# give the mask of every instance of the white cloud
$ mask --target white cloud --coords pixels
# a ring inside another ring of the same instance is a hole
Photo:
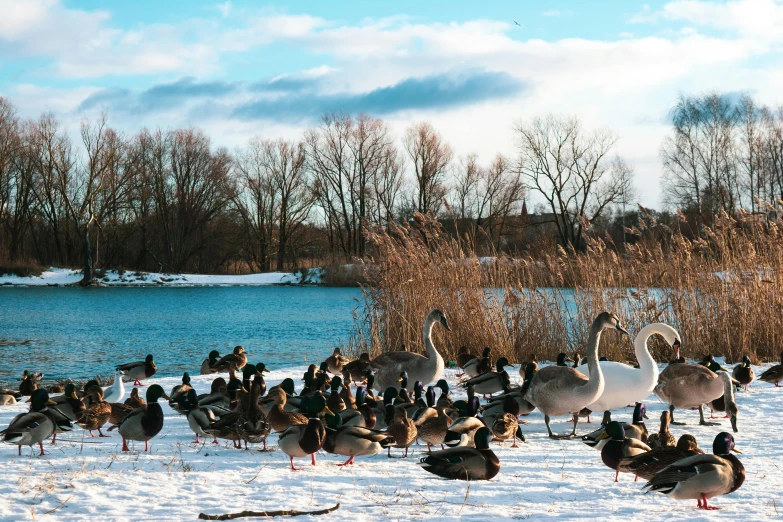
[[[223,3],[221,3],[216,6],[222,17],[228,17],[231,12],[232,8],[232,4],[230,0],[227,1]]]

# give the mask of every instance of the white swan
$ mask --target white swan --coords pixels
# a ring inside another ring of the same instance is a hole
[[[122,379],[122,372],[116,369],[114,383],[110,386],[104,389],[104,402],[111,403],[120,403],[124,399],[125,393],[125,388]]]
[[[550,438],[566,438],[575,436],[579,415],[573,415],[574,426],[571,435],[557,436],[552,433],[550,426],[550,417],[578,412],[601,396],[604,389],[604,379],[601,368],[598,363],[598,347],[603,329],[611,328],[616,329],[627,334],[616,315],[603,311],[593,322],[590,329],[586,352],[589,377],[586,377],[574,368],[554,365],[543,368],[534,375],[525,398],[543,413]]]
[[[634,341],[635,353],[640,368],[635,368],[626,364],[610,361],[603,361],[599,362],[605,381],[604,390],[598,399],[586,408],[594,412],[607,412],[637,402],[643,402],[653,391],[658,381],[659,370],[656,362],[651,355],[647,346],[647,342],[652,335],[659,334],[677,351],[680,344],[680,337],[677,331],[669,325],[662,323],[653,323],[644,327],[637,335]],[[584,366],[580,366],[576,369],[583,374],[588,376],[588,369]]]
[[[423,340],[426,350],[426,356],[406,351],[394,351],[381,354],[370,362],[376,372],[373,388],[379,391],[384,391],[389,387],[400,388],[399,377],[403,371],[407,371],[410,382],[420,381],[425,385],[438,379],[441,375],[445,366],[443,359],[432,342],[431,335],[435,324],[440,322],[447,331],[451,330],[443,312],[437,309],[431,311],[425,319],[422,332]]]

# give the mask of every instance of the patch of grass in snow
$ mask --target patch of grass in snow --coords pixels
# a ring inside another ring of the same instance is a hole
[[[0,276],[7,275],[15,275],[19,277],[39,277],[47,268],[39,265],[26,263],[7,262],[9,263],[0,264]]]

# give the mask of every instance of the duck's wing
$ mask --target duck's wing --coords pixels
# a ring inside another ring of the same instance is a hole
[[[145,362],[143,361],[138,361],[134,362],[121,365],[116,366],[115,370],[119,370],[123,372],[126,372],[132,369],[145,366]]]
[[[719,456],[708,454],[704,454],[684,458],[677,461],[659,471],[645,484],[644,489],[669,494],[676,488],[683,490],[713,491],[727,486],[732,477],[731,467],[727,461]]]
[[[427,471],[443,478],[466,480],[470,478],[489,478],[487,457],[489,456],[474,448],[466,447],[458,447],[434,452],[420,459],[418,465]]]

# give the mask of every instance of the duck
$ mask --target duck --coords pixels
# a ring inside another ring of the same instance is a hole
[[[668,410],[664,410],[661,414],[661,420],[659,432],[650,434],[648,437],[647,443],[652,449],[668,447],[674,447],[676,443],[674,436],[670,432],[669,428],[671,421],[671,415]]]
[[[142,386],[140,380],[150,378],[157,372],[157,367],[154,362],[153,354],[148,354],[144,361],[140,361],[119,365],[115,369],[120,371],[127,377],[134,380],[133,386]]]
[[[394,440],[394,444],[387,446],[388,452],[388,457],[391,458],[391,448],[405,448],[404,458],[408,456],[408,450],[410,446],[417,439],[417,427],[410,418],[409,420],[406,410],[401,407],[396,407],[391,404],[386,404],[386,418],[391,420],[388,424],[386,431]]]
[[[309,419],[303,414],[291,411],[285,411],[285,407],[287,399],[286,393],[282,389],[278,388],[269,391],[269,397],[275,402],[268,414],[268,421],[275,432],[280,433],[295,425],[306,425]]]
[[[40,456],[46,455],[42,442],[55,434],[56,425],[48,411],[48,407],[55,404],[49,397],[48,393],[42,389],[36,389],[31,392],[30,397],[31,408],[29,412],[20,414],[14,417],[6,429],[0,431],[3,442],[18,445],[18,454],[21,455],[21,449],[23,445],[31,447],[37,443],[40,448]]]
[[[642,421],[643,415],[643,403],[636,403],[633,416],[633,422],[629,423],[625,422],[621,423],[626,438],[631,438],[639,440],[645,439],[643,442],[647,443],[648,436],[646,427]],[[609,440],[606,436],[606,427],[608,424],[602,426],[596,430],[581,437],[583,443],[599,451],[601,451]]]
[[[345,365],[349,364],[351,360],[343,355],[342,354],[340,348],[336,347],[333,351],[332,355],[328,357],[325,361],[327,365],[328,371],[334,375],[338,375],[341,376]]]
[[[226,381],[222,377],[218,377],[212,381],[210,388],[210,392],[205,394],[197,395],[198,405],[208,408],[216,414],[226,414],[230,409],[231,402],[228,394]]]
[[[372,368],[369,354],[365,352],[360,354],[359,358],[344,365],[343,370],[348,373],[353,381],[358,382],[363,381],[366,375]]]
[[[199,436],[208,437],[206,430],[209,426],[218,420],[212,410],[199,404],[195,389],[190,388],[180,399],[186,398],[187,406],[183,405],[180,407],[185,413],[187,417],[189,427],[196,436],[194,443],[200,444]],[[217,437],[214,437],[213,443],[218,444]]]
[[[680,438],[675,445],[667,446],[661,446],[653,448],[649,451],[632,457],[628,457],[621,459],[619,466],[625,471],[632,473],[646,480],[651,480],[654,475],[667,466],[681,459],[704,453],[698,446],[696,439],[692,435],[684,434]]]
[[[485,396],[494,394],[502,390],[504,381],[503,374],[507,374],[503,368],[508,365],[508,361],[504,356],[497,360],[495,372],[489,371],[481,374],[463,383],[463,387],[473,386],[475,392]]]
[[[442,404],[436,404],[437,416],[428,418],[416,426],[417,432],[417,438],[423,440],[427,445],[427,450],[431,451],[431,445],[441,445],[442,449],[446,449],[443,445],[448,428],[452,421],[447,412],[447,408]]]
[[[139,393],[139,389],[134,387],[131,391],[129,398],[124,401],[124,404],[132,407],[133,408],[137,408],[146,406],[146,402],[144,398],[140,397]]]
[[[326,438],[322,448],[328,453],[349,457],[346,461],[337,466],[353,465],[356,457],[376,455],[384,449],[394,444],[394,439],[386,433],[359,426],[350,426],[342,425],[342,420],[339,415],[326,417],[330,420],[334,419],[335,422],[328,422],[326,428]]]
[[[466,375],[471,378],[476,376],[475,368],[481,358],[471,352],[466,346],[461,346],[456,359],[457,367],[463,370],[463,373],[457,375],[458,378]]]
[[[313,466],[317,465],[315,453],[323,447],[326,439],[326,430],[318,415],[323,412],[329,415],[333,415],[326,405],[325,399],[319,392],[310,397],[307,405],[308,419],[305,424],[296,424],[292,425],[280,433],[278,442],[281,450],[289,456],[292,471],[299,470],[294,465],[293,458],[301,458],[310,455]]]
[[[596,401],[585,407],[593,412],[604,412],[605,417],[603,423],[608,422],[607,412],[635,402],[640,402],[646,399],[653,391],[658,381],[659,370],[656,362],[651,355],[648,348],[648,340],[654,335],[659,334],[671,346],[680,347],[680,336],[675,329],[664,323],[652,323],[641,329],[634,340],[635,355],[639,365],[638,369],[622,363],[609,361],[599,363],[605,382],[603,392]],[[577,368],[583,375],[587,376],[588,372],[584,365]]]
[[[746,474],[743,464],[731,453],[742,453],[736,447],[733,435],[726,432],[720,432],[713,441],[713,455],[701,454],[683,458],[664,468],[653,476],[644,486],[645,493],[652,491],[665,494],[676,499],[697,499],[697,508],[706,510],[719,509],[708,504],[708,499],[732,493],[742,487]]]
[[[441,310],[434,309],[425,318],[423,329],[423,340],[426,351],[425,356],[405,351],[395,351],[383,353],[371,361],[371,365],[376,370],[374,386],[379,392],[391,386],[399,388],[398,377],[402,371],[407,371],[411,380],[418,381],[428,384],[440,378],[445,366],[443,358],[436,348],[432,341],[432,334],[435,324],[441,324],[447,331],[451,330],[445,315]]]
[[[340,388],[344,387],[341,376],[336,376],[331,379],[330,393],[327,399],[327,405],[331,411],[338,413],[346,409],[346,405],[344,400],[340,393]]]
[[[436,399],[434,386],[428,386],[424,398],[425,405],[416,409],[410,417],[414,424],[418,425],[428,418],[437,416],[437,410],[435,409]]]
[[[627,336],[627,332],[622,326],[618,317],[610,312],[601,312],[593,322],[590,329],[586,354],[588,358],[589,377],[585,377],[578,369],[562,366],[549,366],[538,371],[531,380],[532,381],[524,398],[543,413],[548,433],[550,438],[571,438],[575,436],[579,416],[574,416],[572,433],[565,435],[555,435],[550,428],[550,417],[578,412],[599,398],[603,392],[605,381],[598,359],[598,347],[603,330],[608,329],[616,329]]]
[[[514,441],[511,447],[515,448],[519,447],[517,443],[517,437],[523,442],[525,442],[525,438],[520,429],[517,417],[518,413],[518,406],[515,400],[508,395],[504,403],[504,413],[496,418],[491,425],[491,431],[495,440],[504,442],[510,438]]]
[[[235,408],[229,412],[221,416],[214,422],[204,429],[205,433],[216,438],[231,440],[235,449],[241,449],[243,437],[239,430],[239,426],[244,423],[246,413],[250,405],[250,392],[243,387],[236,392],[237,403]]]
[[[112,431],[118,427],[124,419],[128,415],[135,409],[129,405],[121,403],[108,403],[111,410],[108,421],[111,426],[109,427],[107,431]]]
[[[780,363],[773,366],[764,371],[759,377],[760,380],[773,384],[777,387],[779,387],[779,383],[783,380],[783,352],[781,352],[780,357]]]
[[[394,410],[391,410],[391,414],[389,415],[388,405],[392,405],[394,399],[398,397],[398,390],[394,387],[389,387],[384,392],[380,399],[376,397],[372,399],[368,393],[367,401],[369,406],[371,407],[376,418],[376,429],[385,429],[392,421],[394,414]]]
[[[491,436],[488,427],[481,427],[476,432],[474,438],[476,448],[466,447],[456,447],[434,452],[420,459],[418,465],[428,472],[443,478],[454,480],[489,480],[496,476],[500,469],[500,463],[497,457],[489,447]]]
[[[0,390],[0,406],[9,405],[13,405],[17,403],[16,397],[17,397],[16,392],[8,393],[8,390]]]
[[[114,380],[111,386],[104,389],[104,400],[109,403],[120,403],[123,399],[125,395],[125,387],[122,378],[122,372],[118,370],[115,370]]]
[[[744,355],[741,364],[735,366],[732,371],[732,376],[740,385],[744,386],[744,390],[747,391],[754,378],[754,372],[752,368],[750,358],[746,355]],[[737,389],[739,389],[738,385]]]
[[[676,364],[665,369],[677,367],[677,376],[666,380],[660,380],[654,389],[655,394],[669,405],[669,410],[672,418],[670,423],[677,426],[684,423],[675,422],[673,413],[676,408],[687,408],[698,407],[700,415],[700,424],[706,426],[719,424],[705,421],[704,416],[704,405],[724,396],[727,411],[733,430],[737,433],[737,416],[738,410],[734,400],[733,381],[727,372],[721,371],[717,374],[706,367],[698,364]]]
[[[19,387],[19,391],[22,395],[27,397],[32,396],[32,393],[39,388],[39,382],[42,377],[42,374],[31,374],[28,370],[24,370],[22,380]]]
[[[241,422],[237,423],[237,430],[241,439],[245,441],[245,450],[248,443],[258,444],[263,443],[265,452],[267,449],[267,438],[271,430],[271,427],[267,420],[266,416],[261,409],[258,401],[266,386],[262,373],[258,373],[254,376],[250,391],[249,401],[244,410],[241,418]]]
[[[208,356],[202,363],[200,370],[200,375],[205,375],[217,373],[217,371],[214,367],[216,363],[220,360],[220,355],[218,350],[211,350],[208,355]]]
[[[216,362],[212,368],[214,369],[215,373],[224,372],[228,371],[233,364],[236,370],[241,370],[247,363],[247,356],[243,347],[244,346],[236,346],[232,353],[224,356]]]
[[[123,440],[122,451],[126,452],[130,451],[127,445],[127,440],[140,441],[145,441],[145,452],[149,452],[149,441],[157,435],[162,429],[164,422],[164,417],[163,412],[158,400],[162,398],[168,400],[169,398],[161,386],[157,384],[153,384],[147,389],[146,396],[147,405],[133,410],[122,422],[117,428]]]
[[[357,426],[370,429],[375,428],[377,420],[375,411],[366,403],[367,393],[364,386],[358,386],[356,392],[356,409],[347,409],[339,413],[341,420],[341,425],[346,426]]]
[[[100,437],[108,437],[102,433],[101,428],[108,422],[112,412],[111,405],[104,401],[104,396],[103,391],[99,386],[89,387],[84,396],[90,398],[90,404],[79,419],[75,423],[84,429],[89,431],[91,437],[94,437],[92,430],[97,430]]]
[[[52,400],[54,404],[51,408],[56,414],[59,414],[71,421],[75,421],[81,417],[86,409],[86,406],[82,400],[77,397],[75,384],[68,382],[65,386],[63,395],[56,397]]]
[[[468,417],[460,417],[453,421],[448,427],[444,440],[444,444],[449,447],[466,446],[475,446],[475,434],[478,429],[486,426],[482,420],[474,416]]]
[[[170,406],[174,407],[178,402],[181,395],[185,395],[190,390],[194,388],[190,385],[191,379],[188,372],[184,372],[182,378],[181,384],[175,385],[172,389],[169,395],[169,402]]]
[[[499,414],[503,412],[503,402],[507,395],[513,397],[517,403],[519,410],[519,415],[527,415],[532,412],[535,408],[530,402],[525,399],[525,395],[530,384],[532,377],[535,373],[535,365],[529,362],[526,366],[526,379],[521,387],[511,388],[509,379],[504,379],[504,393],[491,399],[483,408],[484,416],[490,416]]]
[[[558,354],[556,361],[556,366],[561,367],[567,367],[569,362],[573,363],[575,361],[564,352]],[[582,359],[580,364],[586,364],[586,360]]]
[[[520,364],[518,371],[520,377],[524,381],[528,379],[528,372],[531,378],[539,369],[537,361],[534,354],[526,364]],[[528,371],[528,367],[530,368]]]
[[[606,466],[616,471],[615,483],[619,481],[619,473],[629,471],[619,466],[622,459],[635,456],[642,453],[649,452],[651,448],[638,439],[626,437],[623,426],[618,421],[612,421],[606,426],[606,430],[599,438],[599,440],[608,439],[608,440],[601,450],[601,454],[602,460]]]
[[[715,359],[714,355],[708,353],[704,358],[699,364],[709,369],[715,373],[722,371],[727,371],[726,368],[722,367]]]

